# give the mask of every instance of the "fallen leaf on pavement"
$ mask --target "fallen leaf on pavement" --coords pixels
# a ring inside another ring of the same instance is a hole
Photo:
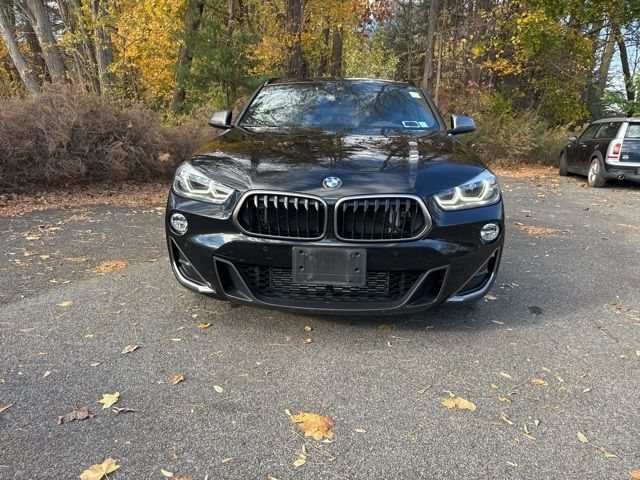
[[[65,308],[71,306],[73,303],[73,301],[64,301],[59,303],[58,302],[58,306]]]
[[[307,338],[303,340],[303,342],[305,345],[309,345],[309,344],[313,343],[313,340],[311,338]]]
[[[539,386],[547,386],[549,385],[547,381],[543,379],[539,378],[534,378],[533,380],[532,378],[532,383]]]
[[[500,372],[500,375],[506,378],[511,379],[512,379],[512,376],[509,374],[505,372]]]
[[[355,428],[355,432],[360,433],[366,433],[366,430],[362,428]]]
[[[539,237],[553,235],[560,233],[560,231],[554,228],[537,226],[523,225],[522,224],[518,225],[516,224],[520,229],[520,230],[529,235]]]
[[[57,417],[57,424],[59,425],[70,422],[75,420],[80,421],[84,420],[88,418],[92,418],[96,416],[96,414],[89,411],[87,406],[74,410],[64,415]]]
[[[44,372],[43,377],[43,378],[47,378],[50,374],[51,376],[51,371],[48,370]]]
[[[332,419],[330,417],[302,411],[291,417],[291,422],[300,424],[301,429],[305,436],[310,436],[316,440],[321,440],[324,438],[332,439],[333,433],[332,429],[334,424]]]
[[[490,294],[488,294],[483,297],[486,301],[493,301],[497,300],[497,296]]]
[[[297,459],[293,462],[293,466],[297,468],[301,467],[302,466],[306,463],[306,455],[303,453],[299,453]]]
[[[535,306],[529,306],[528,308],[529,312],[537,316],[542,315],[543,313],[543,309],[539,307],[534,305]]]
[[[15,405],[12,403],[9,404],[1,407],[0,408],[0,414],[3,413]]]
[[[165,470],[161,469],[160,471],[162,475],[168,478],[173,478],[174,476],[173,472],[172,472]]]
[[[226,457],[221,460],[221,463],[226,463],[230,462],[233,458],[231,457]]]
[[[87,257],[71,257],[69,258],[65,258],[66,261],[73,263],[85,263],[89,261],[91,259]]]
[[[306,332],[310,332],[313,331],[313,327],[312,327],[309,325],[305,325],[304,327],[304,331]]]
[[[385,324],[381,324],[376,328],[380,331],[390,331],[394,329],[394,327],[393,325]]]
[[[588,441],[587,437],[583,434],[579,432],[578,431],[577,436],[578,440],[582,443],[588,443]]]
[[[619,458],[617,455],[607,451],[604,451],[603,454],[604,458],[607,459],[615,459]]]
[[[468,410],[472,412],[476,410],[476,405],[469,401],[460,397],[454,396],[450,396],[442,399],[442,403],[446,408],[451,409],[457,407],[462,410]]]
[[[510,425],[513,425],[513,422],[508,416],[505,412],[501,412],[500,419],[504,422]]]
[[[209,323],[202,322],[198,324],[197,327],[199,330],[203,330],[208,328],[213,324]]]
[[[629,470],[629,474],[633,479],[637,480],[640,480],[640,471],[632,469]]]
[[[182,375],[174,375],[169,378],[169,383],[173,385],[175,385],[183,381],[184,380],[184,376]]]
[[[125,268],[127,264],[123,261],[108,261],[103,263],[93,268],[88,270],[89,273],[96,275],[101,275]]]
[[[103,408],[103,410],[107,409],[113,405],[118,402],[120,393],[118,392],[113,393],[115,394],[103,394],[103,398],[102,399],[97,402],[103,404],[102,410]]]
[[[126,407],[114,407],[112,408],[112,412],[116,414],[125,413],[135,412],[136,410],[132,408],[128,407],[124,406]]]
[[[512,400],[505,396],[501,396],[497,399],[503,403],[511,404],[512,402]]]
[[[139,347],[139,345],[127,345],[123,350],[121,353],[122,355],[127,354],[132,352],[138,349]]]
[[[83,472],[80,476],[80,480],[100,480],[106,475],[115,471],[121,467],[117,465],[117,461],[112,458],[108,458],[100,464],[93,465]]]
[[[219,393],[223,393],[224,391],[222,387],[217,385],[214,385],[213,387],[216,392]]]
[[[419,395],[423,395],[425,394],[427,389],[423,387],[418,390]]]

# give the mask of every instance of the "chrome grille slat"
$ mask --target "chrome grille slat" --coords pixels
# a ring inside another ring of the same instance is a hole
[[[237,226],[246,234],[273,238],[282,238],[302,240],[320,240],[326,233],[326,229],[328,209],[326,203],[321,198],[308,195],[256,190],[247,192],[241,199],[234,213],[234,220]]]
[[[369,242],[409,241],[417,239],[424,235],[430,229],[432,224],[430,216],[423,201],[419,197],[412,195],[371,195],[369,196],[346,197],[341,199],[336,203],[334,224],[336,238],[346,241]]]

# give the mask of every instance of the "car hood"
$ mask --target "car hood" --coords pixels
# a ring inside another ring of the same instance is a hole
[[[255,132],[234,128],[216,137],[194,154],[190,162],[207,173],[212,178],[223,182],[241,192],[252,189],[310,193],[327,198],[337,198],[349,195],[387,193],[410,193],[423,196],[430,195],[461,184],[477,175],[487,167],[454,138],[443,132],[420,136],[374,136],[338,133],[300,131],[276,134],[265,131]],[[343,186],[337,190],[328,190],[323,187],[323,180],[329,176],[340,177]]]

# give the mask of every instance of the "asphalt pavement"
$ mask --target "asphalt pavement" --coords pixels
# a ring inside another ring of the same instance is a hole
[[[588,189],[581,177],[540,179],[502,178],[509,230],[498,282],[484,301],[469,307],[444,306],[418,315],[394,317],[334,317],[308,316],[239,307],[198,296],[177,285],[169,266],[163,234],[163,205],[118,206],[106,205],[39,211],[0,220],[0,479],[76,479],[86,468],[112,457],[121,467],[107,476],[110,480],[179,478],[204,479],[551,479],[627,479],[640,462],[640,185],[614,183],[603,189]],[[307,439],[289,417],[305,410],[333,419],[332,441]],[[96,416],[59,425],[57,417],[86,406]],[[475,411],[445,406],[441,401],[453,395],[474,403]],[[132,409],[116,413],[98,403],[104,394],[121,393],[115,407]],[[126,345],[139,345],[134,352],[121,354]],[[168,380],[177,374],[184,379],[175,385]],[[293,466],[303,453],[305,464]]]

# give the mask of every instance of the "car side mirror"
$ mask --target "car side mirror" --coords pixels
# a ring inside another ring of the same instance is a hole
[[[449,134],[454,135],[469,133],[476,131],[476,125],[473,119],[469,117],[465,116],[457,115],[451,115],[451,129],[447,131]]]
[[[569,142],[572,143],[578,142],[576,141],[578,140],[576,136],[570,136],[569,138]]]
[[[208,124],[215,128],[227,129],[231,128],[232,112],[227,110],[224,110],[215,112],[210,118]]]

